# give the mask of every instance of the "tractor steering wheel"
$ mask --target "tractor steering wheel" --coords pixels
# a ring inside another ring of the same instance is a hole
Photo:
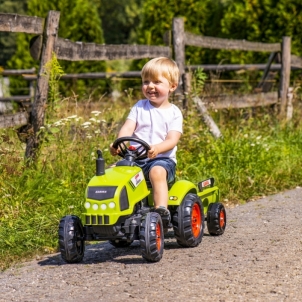
[[[134,157],[135,160],[139,159],[143,159],[147,158],[147,154],[150,149],[151,149],[149,145],[144,141],[138,138],[132,137],[127,137],[129,136],[125,137],[121,137],[115,140],[112,146],[116,149],[118,149],[121,151],[117,154],[123,158],[128,157],[126,156],[131,154],[131,156],[129,157]],[[140,146],[136,148],[132,147],[127,147],[125,143],[126,142],[135,142],[139,144],[140,144]]]

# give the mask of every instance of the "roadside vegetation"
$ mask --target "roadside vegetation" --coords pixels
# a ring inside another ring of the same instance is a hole
[[[24,152],[25,144],[21,142],[15,129],[0,129],[0,254],[0,268],[4,269],[14,262],[30,256],[57,251],[57,229],[60,218],[67,214],[81,215],[86,185],[95,172],[95,158],[97,149],[102,149],[107,166],[117,160],[109,155],[108,146],[113,141],[135,98],[126,97],[113,103],[110,99],[94,102],[79,102],[75,99],[70,98],[61,102],[55,114],[48,120],[43,131],[44,142],[39,155],[39,159],[35,166],[26,167],[24,160]],[[279,192],[300,185],[302,176],[302,133],[300,117],[302,112],[296,101],[295,116],[290,123],[283,124],[276,119],[276,114],[272,114],[272,109],[266,108],[238,110],[226,110],[211,113],[224,136],[219,139],[214,139],[204,124],[193,104],[185,113],[184,134],[179,145],[177,177],[197,182],[213,175],[221,191],[221,200],[227,207],[246,202],[259,197]]]

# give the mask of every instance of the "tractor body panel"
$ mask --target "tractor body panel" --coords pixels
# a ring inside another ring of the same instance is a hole
[[[117,223],[118,219],[122,216],[126,217],[134,212],[135,205],[149,195],[150,191],[147,187],[142,171],[139,167],[121,166],[107,169],[105,174],[100,176],[94,176],[90,181],[87,187],[86,192],[85,212],[83,213],[84,219],[84,223],[88,225],[113,225]]]

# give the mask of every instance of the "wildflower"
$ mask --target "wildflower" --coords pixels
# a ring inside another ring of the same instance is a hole
[[[95,115],[93,116],[98,116],[101,112],[102,111],[94,111],[90,112]]]
[[[248,134],[244,134],[244,138],[248,138]]]
[[[91,139],[93,137],[90,135],[86,135],[86,138]]]
[[[81,125],[85,127],[86,126],[92,125],[91,124],[91,122],[85,122]]]
[[[253,143],[250,144],[252,147],[256,145]]]
[[[77,118],[77,115],[74,115],[67,117],[67,119],[73,119]]]
[[[259,140],[263,137],[261,135],[255,138],[257,139],[258,140]]]
[[[94,118],[90,118],[89,120],[93,122],[94,122],[98,121]]]

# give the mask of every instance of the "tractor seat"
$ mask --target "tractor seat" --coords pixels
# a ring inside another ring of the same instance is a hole
[[[175,178],[170,182],[168,184],[168,189],[169,191],[175,182]],[[150,189],[152,189],[152,185],[150,181],[151,180],[146,180],[147,187]]]

